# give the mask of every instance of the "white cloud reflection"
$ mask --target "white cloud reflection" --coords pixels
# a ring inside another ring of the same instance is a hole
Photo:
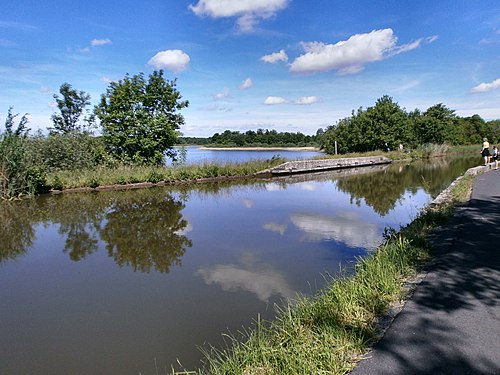
[[[291,215],[291,221],[295,226],[306,234],[306,240],[314,241],[329,240],[334,240],[345,243],[348,247],[375,248],[380,242],[380,236],[377,231],[377,227],[375,224],[363,223],[359,215],[351,212],[341,212],[334,217],[312,213],[296,213]]]
[[[285,224],[279,225],[281,224],[273,223],[266,223],[268,224],[264,224],[263,228],[266,230],[273,232],[279,233],[280,235],[284,235],[287,229],[287,225]]]
[[[280,295],[285,298],[291,298],[295,296],[296,292],[292,290],[283,274],[273,267],[266,263],[258,262],[252,254],[247,253],[242,256],[241,265],[229,264],[221,264],[209,267],[202,267],[196,273],[197,276],[201,276],[206,284],[217,284],[225,291],[236,291],[241,290],[250,292],[256,295],[259,300],[266,302],[274,295]]]

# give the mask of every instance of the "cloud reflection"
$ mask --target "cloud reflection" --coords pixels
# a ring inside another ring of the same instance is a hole
[[[258,262],[252,254],[247,253],[242,256],[241,265],[229,264],[221,264],[210,267],[203,267],[196,272],[196,275],[201,276],[206,284],[218,284],[225,291],[236,291],[241,290],[250,292],[256,295],[259,300],[266,302],[274,295],[280,295],[285,298],[293,298],[297,293],[291,289],[284,275],[273,267],[266,263]]]
[[[279,225],[281,224],[273,223],[266,223],[268,224],[264,224],[263,227],[266,230],[270,230],[268,231],[279,233],[280,235],[284,235],[287,229],[287,225],[285,224]]]
[[[377,246],[380,242],[380,236],[377,231],[376,224],[364,223],[358,215],[352,212],[341,212],[335,217],[312,213],[296,213],[291,215],[291,220],[294,225],[306,234],[306,239],[311,241],[334,240],[342,242],[350,247],[373,248]]]

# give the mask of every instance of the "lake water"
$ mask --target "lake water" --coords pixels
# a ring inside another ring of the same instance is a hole
[[[385,227],[399,228],[412,220],[424,206],[456,177],[481,161],[475,157],[469,159],[441,160],[338,171],[267,180],[174,187],[43,196],[31,201],[4,203],[0,205],[0,360],[0,375],[53,374],[147,374],[164,373],[179,361],[188,369],[199,367],[202,356],[198,348],[208,345],[222,346],[222,334],[250,326],[259,315],[265,320],[274,317],[273,305],[300,293],[310,295],[324,286],[325,278],[337,275],[340,268],[351,269],[357,257],[363,256],[380,244]]]
[[[301,160],[323,155],[324,153],[316,151],[296,151],[288,149],[289,150],[241,150],[228,148],[227,150],[210,149],[206,149],[196,146],[188,146],[183,148],[186,150],[186,164],[201,164],[205,162],[222,163],[238,163],[256,160],[262,160],[271,159],[274,157],[281,157],[290,160]],[[176,150],[180,150],[182,147],[175,147]]]

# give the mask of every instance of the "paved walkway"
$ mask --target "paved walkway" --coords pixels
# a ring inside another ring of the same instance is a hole
[[[458,208],[452,220],[432,235],[431,242],[438,253],[427,269],[427,274],[401,312],[371,353],[352,371],[350,375],[405,374],[500,374],[500,169],[481,174],[476,177],[471,200],[466,204]]]

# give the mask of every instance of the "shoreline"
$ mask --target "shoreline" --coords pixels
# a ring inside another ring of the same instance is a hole
[[[206,150],[229,151],[277,151],[281,150],[286,151],[312,151],[321,152],[319,148],[310,146],[311,147],[278,147],[280,146],[272,147],[216,147],[202,146],[197,148],[201,150]]]

